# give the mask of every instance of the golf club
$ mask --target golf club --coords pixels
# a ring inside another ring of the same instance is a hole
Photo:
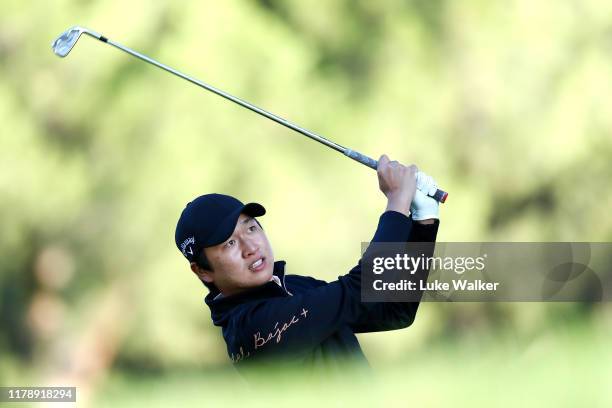
[[[151,58],[110,40],[106,37],[91,30],[78,26],[74,26],[63,33],[53,41],[52,46],[54,53],[60,57],[66,57],[72,49],[82,34],[88,35],[103,42],[111,45],[129,54],[177,76],[229,100],[237,104],[276,122],[301,134],[319,142],[375,170],[379,162],[356,151],[346,148],[323,137],[298,126],[286,120],[216,88],[178,71]],[[442,203],[446,201],[448,194],[444,191],[438,189],[433,193],[424,190],[424,193]],[[418,171],[417,178],[422,174]]]

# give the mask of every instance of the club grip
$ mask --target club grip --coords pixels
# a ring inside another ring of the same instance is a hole
[[[377,165],[378,165],[377,161],[356,151],[347,148],[344,154],[352,159],[357,161],[375,170],[377,170]]]
[[[377,171],[378,162],[371,158],[356,151],[349,149],[344,150],[344,154],[350,158],[363,164]],[[438,188],[433,195],[428,195],[433,198],[437,201],[444,204],[448,196],[448,193]]]

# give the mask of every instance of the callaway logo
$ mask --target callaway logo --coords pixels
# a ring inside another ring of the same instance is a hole
[[[193,251],[190,245],[191,244],[195,244],[195,238],[192,236],[188,238],[181,244],[181,250],[184,256],[187,257],[187,254],[193,255]]]

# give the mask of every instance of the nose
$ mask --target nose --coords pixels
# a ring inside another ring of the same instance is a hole
[[[259,249],[257,244],[253,239],[249,238],[245,238],[243,242],[243,258],[247,258],[251,256],[259,250],[257,249]]]

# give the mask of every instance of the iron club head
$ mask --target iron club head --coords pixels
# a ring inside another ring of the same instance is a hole
[[[98,39],[104,38],[99,34],[83,27],[75,26],[70,28],[61,34],[53,41],[52,46],[53,51],[57,56],[62,57],[67,56],[74,46],[82,34],[86,34]]]

